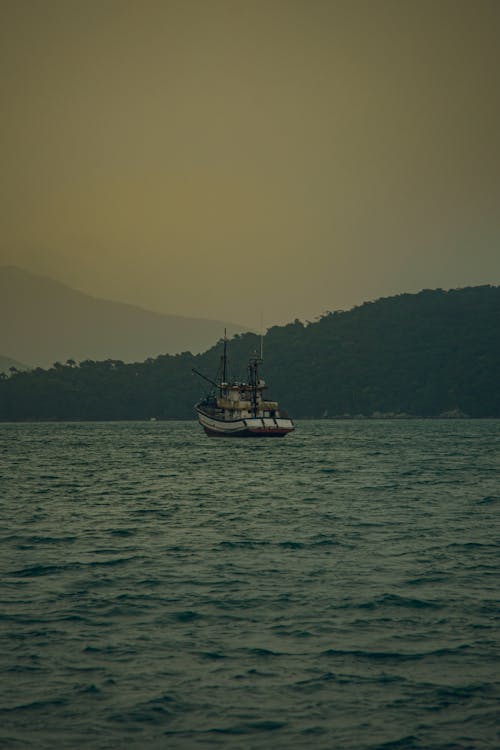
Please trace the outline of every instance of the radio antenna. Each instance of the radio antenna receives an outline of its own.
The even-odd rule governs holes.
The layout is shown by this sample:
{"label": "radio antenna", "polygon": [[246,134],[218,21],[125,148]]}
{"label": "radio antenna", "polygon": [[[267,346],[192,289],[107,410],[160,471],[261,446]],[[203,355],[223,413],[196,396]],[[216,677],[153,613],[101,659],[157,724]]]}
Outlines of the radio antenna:
{"label": "radio antenna", "polygon": [[222,382],[226,384],[227,382],[227,331],[225,327],[224,332],[224,344],[222,362]]}

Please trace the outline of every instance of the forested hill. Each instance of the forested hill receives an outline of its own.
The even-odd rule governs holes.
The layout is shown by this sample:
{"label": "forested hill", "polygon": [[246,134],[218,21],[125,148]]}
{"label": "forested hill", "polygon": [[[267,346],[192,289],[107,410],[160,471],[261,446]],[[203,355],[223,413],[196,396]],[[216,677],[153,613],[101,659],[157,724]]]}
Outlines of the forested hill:
{"label": "forested hill", "polygon": [[[480,286],[448,291],[426,290],[416,294],[404,294],[364,304],[349,311],[328,313],[316,322],[304,324],[299,321],[270,329],[265,337],[263,376],[271,384],[268,396],[277,399],[296,419],[305,417],[403,414],[434,417],[448,413],[463,414],[473,417],[500,417],[500,287]],[[141,363],[127,364],[115,360],[57,363],[50,369],[16,373],[0,380],[0,420],[55,419],[106,419],[190,418],[194,416],[193,405],[209,386],[191,372],[193,367],[213,377],[218,367],[221,351],[221,343],[202,354],[163,355]],[[247,358],[260,344],[255,334],[243,334],[232,339],[230,344],[231,368],[234,376],[244,378]]]}

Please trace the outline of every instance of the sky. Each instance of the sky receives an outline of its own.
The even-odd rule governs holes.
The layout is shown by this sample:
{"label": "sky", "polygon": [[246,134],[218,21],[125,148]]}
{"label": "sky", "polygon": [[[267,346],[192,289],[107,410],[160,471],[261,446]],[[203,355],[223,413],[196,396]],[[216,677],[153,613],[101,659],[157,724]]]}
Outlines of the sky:
{"label": "sky", "polygon": [[344,309],[385,295],[500,282],[500,3],[496,0],[162,0],[0,0],[0,262],[51,276],[85,292],[163,312],[231,321],[256,328],[300,319],[313,320],[330,310]]}

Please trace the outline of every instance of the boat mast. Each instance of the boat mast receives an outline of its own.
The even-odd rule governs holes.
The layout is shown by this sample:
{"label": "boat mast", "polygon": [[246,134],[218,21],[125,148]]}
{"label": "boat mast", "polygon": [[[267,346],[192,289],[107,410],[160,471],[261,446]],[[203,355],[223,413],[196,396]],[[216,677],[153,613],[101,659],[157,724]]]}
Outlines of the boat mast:
{"label": "boat mast", "polygon": [[261,364],[263,361],[263,340],[264,336],[263,329],[263,315],[261,310],[260,321],[260,358]]}
{"label": "boat mast", "polygon": [[222,362],[222,383],[227,383],[227,332],[225,327],[224,332],[224,344]]}
{"label": "boat mast", "polygon": [[253,416],[256,417],[257,415],[257,359],[255,356],[250,359],[248,366],[249,376],[249,383],[251,390],[251,396]]}

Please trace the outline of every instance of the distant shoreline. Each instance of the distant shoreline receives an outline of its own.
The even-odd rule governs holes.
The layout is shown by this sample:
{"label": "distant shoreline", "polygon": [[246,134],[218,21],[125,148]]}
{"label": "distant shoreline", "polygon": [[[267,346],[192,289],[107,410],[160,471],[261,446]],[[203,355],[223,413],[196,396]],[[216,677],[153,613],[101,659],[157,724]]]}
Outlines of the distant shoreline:
{"label": "distant shoreline", "polygon": [[[486,416],[478,417],[462,416],[458,417],[450,416],[421,416],[417,415],[391,416],[369,416],[358,415],[354,416],[310,417],[294,418],[295,423],[306,422],[374,422],[433,421],[445,421],[460,422],[500,420],[499,416]],[[184,418],[146,419],[63,419],[30,419],[6,420],[0,419],[0,424],[89,424],[124,423],[147,424],[182,422],[197,422],[196,417],[188,419]]]}

